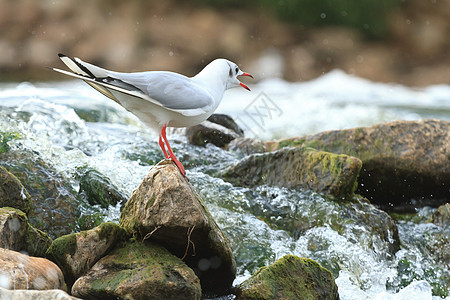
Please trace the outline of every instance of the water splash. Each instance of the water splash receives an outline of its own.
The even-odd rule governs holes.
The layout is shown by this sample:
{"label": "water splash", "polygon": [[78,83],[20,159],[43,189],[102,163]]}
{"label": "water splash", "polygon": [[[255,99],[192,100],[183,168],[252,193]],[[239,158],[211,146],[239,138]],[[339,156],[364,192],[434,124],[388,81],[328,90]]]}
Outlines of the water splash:
{"label": "water splash", "polygon": [[[239,159],[235,155],[211,145],[204,148],[187,145],[184,136],[171,135],[173,147],[187,167],[191,182],[204,199],[208,208],[231,242],[238,265],[238,276],[235,283],[242,282],[260,267],[271,263],[288,253],[315,259],[334,273],[341,299],[430,299],[433,292],[437,295],[449,277],[448,267],[440,258],[443,252],[432,252],[430,246],[437,241],[448,239],[448,231],[432,224],[423,224],[433,211],[419,211],[421,222],[397,221],[402,250],[391,254],[394,234],[386,228],[386,237],[382,238],[373,234],[374,227],[362,217],[366,212],[363,204],[340,205],[311,192],[267,187],[245,188],[233,186],[216,177],[219,171]],[[120,191],[129,196],[146,175],[150,166],[162,159],[155,135],[144,127],[138,120],[115,104],[81,84],[72,83],[33,85],[27,84],[3,86],[0,90],[0,132],[17,133],[18,138],[7,142],[12,151],[29,151],[50,165],[76,193],[79,188],[77,173],[80,168],[89,167],[107,176]],[[293,136],[325,130],[367,125],[395,119],[413,119],[429,117],[448,119],[450,86],[436,86],[419,90],[393,85],[376,84],[338,72],[333,72],[309,83],[290,83],[279,80],[267,80],[253,87],[254,94],[263,91],[283,109],[283,117],[267,124],[260,136],[266,138]],[[224,98],[220,111],[235,116],[240,116],[242,105],[249,101],[248,95],[232,90]],[[120,205],[106,209],[88,207],[83,204],[79,213],[86,215],[99,212],[107,220],[117,221],[120,213]],[[352,220],[348,215],[360,217]]]}

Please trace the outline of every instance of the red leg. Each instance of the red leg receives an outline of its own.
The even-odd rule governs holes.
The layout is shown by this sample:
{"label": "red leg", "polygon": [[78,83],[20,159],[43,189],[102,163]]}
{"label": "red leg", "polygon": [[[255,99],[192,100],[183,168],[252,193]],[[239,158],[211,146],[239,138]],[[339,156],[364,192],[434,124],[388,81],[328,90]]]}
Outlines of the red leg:
{"label": "red leg", "polygon": [[169,157],[166,151],[164,143],[162,139],[161,135],[160,133],[159,140],[159,145],[162,150],[164,154],[166,159],[169,158]]}
{"label": "red leg", "polygon": [[166,125],[164,125],[161,131],[161,135],[167,147],[169,159],[170,157],[175,163],[183,176],[186,177],[185,172],[186,174],[184,167],[181,163],[175,156],[171,148],[166,136]]}

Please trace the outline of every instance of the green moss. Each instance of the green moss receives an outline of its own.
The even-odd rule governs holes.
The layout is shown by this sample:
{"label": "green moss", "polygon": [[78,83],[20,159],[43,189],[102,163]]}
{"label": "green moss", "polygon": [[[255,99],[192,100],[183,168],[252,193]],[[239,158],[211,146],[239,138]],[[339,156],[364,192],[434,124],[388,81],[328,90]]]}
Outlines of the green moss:
{"label": "green moss", "polygon": [[[142,282],[149,280],[153,282],[161,282],[162,286],[167,288],[166,284],[169,282],[173,285],[178,283],[181,278],[172,275],[171,269],[179,267],[187,268],[185,264],[178,258],[171,254],[164,248],[154,243],[133,241],[121,248],[117,248],[107,256],[107,260],[102,261],[104,265],[110,265],[119,271],[108,273],[102,277],[91,281],[91,288],[97,296],[106,291],[112,293],[123,283],[138,280]],[[170,293],[169,289],[167,292]]]}
{"label": "green moss", "polygon": [[19,216],[20,217],[26,219],[24,220],[28,220],[26,214],[21,210],[16,208],[10,207],[1,207],[0,210],[0,214],[5,213],[7,213],[11,215],[10,211],[12,211],[16,212]]}
{"label": "green moss", "polygon": [[99,225],[99,235],[100,239],[105,240],[112,236],[118,236],[120,240],[124,237],[125,237],[126,234],[123,228],[122,228],[117,224],[113,222],[106,222]]}
{"label": "green moss", "polygon": [[10,141],[19,139],[21,137],[19,133],[15,132],[1,132],[0,130],[0,153],[5,153],[9,151],[10,149],[9,143]]}
{"label": "green moss", "polygon": [[54,258],[54,260],[64,269],[65,265],[66,266],[64,262],[66,261],[65,256],[70,254],[70,256],[74,255],[77,249],[77,242],[76,233],[66,235],[62,236],[54,240],[47,252],[47,254],[50,258]]}
{"label": "green moss", "polygon": [[295,138],[293,139],[289,139],[280,141],[278,144],[278,149],[280,149],[286,147],[295,147],[300,146],[304,144],[305,140],[304,138],[298,139],[299,138]]}
{"label": "green moss", "polygon": [[301,258],[291,255],[287,255],[268,267],[264,267],[259,270],[248,280],[241,284],[239,289],[240,299],[322,299],[336,299],[337,293],[337,288],[333,276],[330,271],[322,267],[316,262],[310,259]]}

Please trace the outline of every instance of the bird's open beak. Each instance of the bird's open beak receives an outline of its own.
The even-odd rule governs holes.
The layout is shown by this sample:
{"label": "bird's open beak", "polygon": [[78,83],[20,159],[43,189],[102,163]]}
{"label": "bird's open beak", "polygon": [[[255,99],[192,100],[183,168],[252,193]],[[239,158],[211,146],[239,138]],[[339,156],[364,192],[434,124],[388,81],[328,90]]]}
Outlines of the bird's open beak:
{"label": "bird's open beak", "polygon": [[[253,76],[251,74],[244,72],[241,74],[237,76],[247,76],[252,78],[253,80]],[[249,91],[251,90],[244,84],[240,82],[240,84],[241,86]]]}

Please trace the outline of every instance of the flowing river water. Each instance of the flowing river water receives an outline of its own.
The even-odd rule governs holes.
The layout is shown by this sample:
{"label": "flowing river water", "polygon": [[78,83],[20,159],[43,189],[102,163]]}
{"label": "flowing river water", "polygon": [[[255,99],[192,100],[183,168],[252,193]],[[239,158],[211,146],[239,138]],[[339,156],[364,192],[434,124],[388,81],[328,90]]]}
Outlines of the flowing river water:
{"label": "flowing river water", "polygon": [[[441,299],[436,295],[445,295],[449,282],[449,263],[436,257],[427,245],[437,244],[436,236],[448,243],[450,230],[426,222],[436,208],[428,207],[418,208],[414,214],[396,220],[401,244],[400,250],[393,255],[387,255],[382,245],[363,224],[345,221],[337,231],[334,226],[344,208],[310,191],[294,190],[264,186],[254,188],[236,187],[217,177],[217,171],[225,168],[240,159],[238,155],[208,144],[205,148],[189,145],[185,137],[175,130],[169,133],[175,153],[185,165],[190,181],[203,198],[209,210],[232,244],[238,267],[238,275],[235,284],[243,281],[258,269],[289,253],[316,260],[334,273],[341,300],[360,299]],[[108,177],[122,194],[129,197],[145,176],[151,166],[163,158],[157,142],[157,136],[132,115],[80,81],[48,83],[5,83],[0,85],[0,133],[12,134],[16,138],[6,141],[11,151],[28,151],[50,166],[61,180],[71,186],[62,192],[57,201],[65,201],[65,193],[73,194],[70,201],[77,201],[77,194],[80,184],[77,174],[81,168],[91,168]],[[417,89],[397,85],[375,83],[339,72],[333,71],[311,82],[291,83],[278,79],[266,80],[250,86],[252,93],[237,88],[227,92],[217,112],[231,115],[245,131],[246,136],[265,140],[300,136],[326,130],[368,126],[385,121],[433,118],[450,121],[450,85],[440,85]],[[76,209],[79,215],[97,216],[102,220],[118,221],[120,214],[119,206],[107,208],[93,207],[81,201]],[[274,226],[292,218],[301,219],[306,225],[301,233],[292,232],[282,226]],[[363,239],[372,239],[378,250],[364,245]],[[53,202],[44,197],[47,202],[45,208],[51,213]],[[33,225],[45,223],[50,220],[36,220]],[[73,230],[82,226],[78,223]]]}

